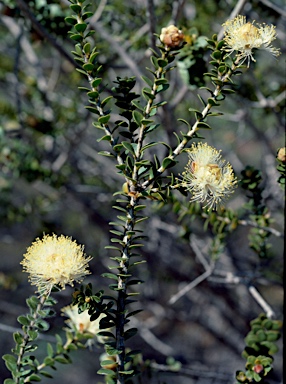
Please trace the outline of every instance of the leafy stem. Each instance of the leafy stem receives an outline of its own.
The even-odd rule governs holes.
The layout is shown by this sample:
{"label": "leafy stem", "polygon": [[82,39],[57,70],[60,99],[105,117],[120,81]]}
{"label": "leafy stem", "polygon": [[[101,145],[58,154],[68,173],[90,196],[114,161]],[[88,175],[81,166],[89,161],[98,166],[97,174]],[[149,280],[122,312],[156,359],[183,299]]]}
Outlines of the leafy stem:
{"label": "leafy stem", "polygon": [[[17,372],[20,372],[22,368],[22,361],[25,353],[27,349],[28,343],[32,341],[35,338],[31,338],[31,331],[35,330],[39,327],[36,326],[37,319],[41,317],[40,312],[43,308],[47,299],[47,295],[43,295],[40,299],[36,308],[32,316],[32,320],[31,320],[29,325],[27,326],[23,325],[24,332],[24,336],[22,337],[22,341],[20,345],[17,362]],[[15,378],[16,384],[20,383],[21,376],[16,375],[18,376]]]}
{"label": "leafy stem", "polygon": [[[232,63],[231,67],[226,66],[222,58],[222,53],[218,50],[223,47],[223,40],[217,43],[213,41],[216,51],[215,50],[216,55],[212,58],[217,60],[212,62],[217,67],[212,73],[206,74],[211,78],[212,82],[215,86],[215,90],[213,91],[208,88],[206,88],[211,94],[207,103],[200,97],[199,97],[205,106],[201,112],[196,110],[190,110],[195,112],[196,119],[195,123],[191,126],[185,121],[189,129],[177,146],[169,156],[169,160],[175,160],[176,157],[182,153],[190,139],[191,139],[200,128],[211,128],[204,121],[210,113],[211,108],[214,106],[218,106],[219,96],[222,100],[224,99],[223,90],[224,86],[231,83],[231,77],[236,72],[239,67],[239,59],[237,59]],[[164,173],[167,168],[162,164],[157,170],[153,178],[145,181],[142,185],[143,190],[147,188],[160,176]],[[229,89],[226,93],[234,92]],[[217,115],[215,112],[213,116]]]}

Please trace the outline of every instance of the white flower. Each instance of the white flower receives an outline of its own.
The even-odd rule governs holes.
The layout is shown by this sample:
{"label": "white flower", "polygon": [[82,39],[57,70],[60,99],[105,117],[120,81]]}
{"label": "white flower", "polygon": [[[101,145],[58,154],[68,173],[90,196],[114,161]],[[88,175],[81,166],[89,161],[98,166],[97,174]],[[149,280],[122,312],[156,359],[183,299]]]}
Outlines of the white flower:
{"label": "white flower", "polygon": [[50,293],[53,286],[56,285],[60,285],[64,289],[66,284],[73,286],[74,281],[80,282],[83,280],[84,276],[90,273],[87,269],[88,262],[93,258],[85,256],[83,252],[84,247],[79,245],[68,237],[62,235],[58,238],[54,233],[52,236],[46,235],[41,239],[37,238],[27,250],[27,251],[22,262],[24,272],[29,273],[29,279],[33,285],[38,286],[38,291],[41,295]]}
{"label": "white flower", "polygon": [[215,209],[222,204],[233,191],[237,184],[237,180],[234,176],[233,170],[230,164],[225,162],[221,157],[220,152],[205,143],[193,143],[191,148],[188,151],[189,161],[182,175],[183,179],[179,184],[192,193],[191,202],[198,201],[205,204],[204,208],[208,206],[208,210]]}
{"label": "white flower", "polygon": [[258,24],[254,25],[255,21],[246,23],[246,17],[239,15],[236,18],[226,21],[223,25],[225,29],[225,35],[224,40],[226,44],[225,50],[230,54],[235,51],[239,52],[237,56],[238,60],[242,60],[241,65],[247,58],[249,67],[250,59],[256,61],[253,56],[253,49],[258,48],[263,48],[267,50],[275,56],[278,56],[280,53],[279,49],[274,48],[271,43],[276,37],[276,33],[275,26],[263,24],[264,25]]}
{"label": "white flower", "polygon": [[87,310],[80,313],[78,311],[78,305],[63,307],[62,310],[63,314],[68,318],[66,322],[70,329],[75,332],[78,332],[84,335],[90,336],[97,337],[98,341],[102,343],[104,338],[97,335],[100,330],[99,323],[102,318],[106,316],[105,314],[101,314],[96,320],[90,322],[90,316]]}

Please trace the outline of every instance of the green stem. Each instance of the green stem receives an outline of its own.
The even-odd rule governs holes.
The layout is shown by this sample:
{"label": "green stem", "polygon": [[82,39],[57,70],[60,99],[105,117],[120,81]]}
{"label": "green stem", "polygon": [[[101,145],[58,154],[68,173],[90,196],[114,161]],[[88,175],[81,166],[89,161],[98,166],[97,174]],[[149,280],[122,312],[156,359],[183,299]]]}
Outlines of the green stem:
{"label": "green stem", "polygon": [[[135,207],[138,203],[139,199],[136,195],[139,180],[136,162],[140,160],[142,147],[143,145],[145,130],[147,125],[142,123],[139,129],[139,133],[136,152],[134,158],[134,165],[132,177],[133,181],[128,180],[130,191],[135,195],[130,197],[129,206],[127,213],[127,217],[123,239],[124,247],[122,251],[122,259],[119,266],[121,271],[120,275],[128,275],[128,270],[130,257],[129,248],[132,238],[128,233],[134,230],[136,220]],[[118,290],[117,310],[116,333],[116,347],[121,353],[117,356],[118,370],[117,384],[123,384],[125,381],[125,375],[119,373],[124,370],[125,358],[125,344],[124,333],[125,317],[127,290],[126,283],[127,277],[122,276],[118,276]],[[154,99],[150,98],[148,101],[144,114],[144,118],[149,118]],[[159,67],[155,73],[155,80],[162,78],[165,72],[163,67]],[[156,97],[158,86],[155,81],[154,82],[151,93]],[[162,54],[162,59],[166,59],[167,52]]]}
{"label": "green stem", "polygon": [[[205,119],[207,115],[212,107],[212,104],[208,103],[205,107],[201,113],[201,117],[198,119],[196,121],[186,135],[190,139],[198,129],[198,124]],[[189,139],[184,137],[180,144],[175,148],[172,154],[168,157],[173,160],[181,153],[188,143]],[[157,178],[163,174],[166,169],[162,165],[157,171],[152,179],[147,180],[140,186],[144,189],[148,188]],[[220,80],[224,83],[228,82],[230,78],[233,73],[238,67],[238,62],[235,62],[229,70]],[[220,93],[224,85],[217,85],[215,89],[211,98],[214,101],[216,101],[216,98]]]}
{"label": "green stem", "polygon": [[[44,295],[42,296],[41,296],[40,300],[34,313],[33,314],[33,319],[28,327],[26,328],[22,343],[20,349],[17,361],[17,372],[21,372],[20,371],[22,367],[22,360],[25,353],[26,348],[29,342],[30,342],[29,331],[34,329],[36,321],[40,317],[38,313],[43,307],[48,295]],[[20,382],[21,376],[15,378],[15,382],[18,384]]]}

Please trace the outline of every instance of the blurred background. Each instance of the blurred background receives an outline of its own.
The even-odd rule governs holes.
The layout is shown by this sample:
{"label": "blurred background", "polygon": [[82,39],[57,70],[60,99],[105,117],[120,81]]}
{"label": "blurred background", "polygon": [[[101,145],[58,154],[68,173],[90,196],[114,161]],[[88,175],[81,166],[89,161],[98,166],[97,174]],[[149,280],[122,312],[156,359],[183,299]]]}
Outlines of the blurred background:
{"label": "blurred background", "polygon": [[[109,242],[109,222],[115,220],[117,212],[112,209],[115,199],[113,193],[122,188],[123,181],[110,158],[98,155],[99,151],[109,149],[106,141],[96,142],[101,135],[92,124],[94,118],[83,106],[88,104],[86,94],[76,87],[86,86],[84,78],[76,71],[71,51],[75,48],[67,34],[69,27],[63,19],[70,14],[68,1],[31,0],[2,0],[0,7],[0,235],[0,354],[9,353],[14,346],[12,332],[19,328],[16,317],[26,312],[25,299],[34,292],[19,264],[26,249],[36,237],[42,237],[43,233],[71,236],[85,246],[86,253],[93,256],[90,268],[93,274],[84,282],[92,282],[95,290],[108,289],[109,282],[99,276],[108,269],[110,252],[104,248]],[[152,140],[177,145],[174,133],[187,130],[178,118],[193,122],[189,107],[202,109],[197,93],[208,96],[198,88],[207,84],[203,73],[208,70],[209,53],[204,40],[219,32],[237,4],[241,6],[240,14],[258,22],[277,25],[277,38],[273,44],[283,52],[278,60],[263,50],[255,52],[256,61],[235,80],[238,93],[228,96],[217,109],[224,115],[207,120],[213,129],[200,132],[209,144],[221,150],[224,158],[231,163],[237,177],[248,164],[262,171],[265,202],[273,219],[272,227],[282,234],[284,221],[284,193],[277,182],[278,177],[276,156],[277,148],[285,146],[285,30],[286,10],[284,1],[183,0],[107,1],[92,1],[91,10],[95,12],[90,23],[95,30],[92,40],[100,52],[99,61],[103,66],[101,72],[106,95],[110,95],[117,76],[136,76],[137,82],[134,91],[140,93],[142,82],[140,76],[149,74],[151,47],[155,48],[157,41],[153,35],[169,24],[176,24],[188,37],[188,43],[177,57],[177,68],[169,73],[170,87],[166,93],[167,103],[156,116],[160,126],[153,134]],[[209,249],[213,236],[211,229],[204,230],[202,219],[187,217],[180,221],[175,208],[149,200],[145,213],[151,218],[141,225],[148,237],[142,249],[142,256],[147,262],[136,269],[137,276],[146,282],[140,286],[139,303],[134,308],[145,308],[133,322],[141,331],[130,342],[133,349],[142,349],[144,357],[164,369],[168,355],[182,363],[181,375],[163,372],[144,377],[142,383],[233,383],[236,370],[244,368],[245,360],[240,356],[244,348],[244,338],[250,329],[249,322],[263,311],[249,293],[248,284],[253,284],[273,309],[278,319],[283,320],[283,238],[271,235],[269,241],[272,246],[263,264],[248,246],[249,227],[239,226],[228,238],[215,267],[216,273],[191,290],[172,305],[168,303],[171,297],[205,271],[201,260],[209,260]],[[85,350],[74,352],[72,366],[60,366],[53,382],[65,384],[104,382],[96,373],[102,348],[96,347],[91,351]],[[53,341],[54,333],[62,333],[64,319],[59,316],[50,320],[52,330],[40,342],[40,352],[44,355],[44,341]],[[274,372],[269,383],[282,383],[282,341],[278,342],[281,351],[275,356]],[[239,211],[247,201],[244,191],[239,187],[227,206]],[[71,302],[72,287],[53,296],[58,300],[57,310]],[[174,171],[176,175],[182,172],[187,159],[186,154],[182,154]],[[166,157],[166,148],[150,149],[150,156]],[[238,275],[243,283],[225,283],[227,274]],[[4,380],[10,374],[0,359],[0,379]],[[187,198],[174,194],[177,201],[187,205]],[[118,110],[113,106],[112,122],[118,120]]]}

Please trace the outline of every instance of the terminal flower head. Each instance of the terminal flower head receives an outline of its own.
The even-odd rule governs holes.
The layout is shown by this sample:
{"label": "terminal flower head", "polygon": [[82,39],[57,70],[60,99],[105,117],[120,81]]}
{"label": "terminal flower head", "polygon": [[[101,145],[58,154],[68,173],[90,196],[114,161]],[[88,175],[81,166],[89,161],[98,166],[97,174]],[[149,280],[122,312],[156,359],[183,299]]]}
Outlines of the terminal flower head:
{"label": "terminal flower head", "polygon": [[284,163],[286,163],[286,148],[284,147],[282,148],[281,148],[278,150],[277,157],[278,160]]}
{"label": "terminal flower head", "polygon": [[222,204],[234,190],[238,181],[234,176],[233,170],[230,164],[225,162],[221,157],[220,151],[219,151],[205,143],[193,143],[191,147],[188,151],[189,161],[182,175],[182,180],[180,184],[182,186],[192,193],[191,202],[198,201],[205,204],[204,208],[208,206],[208,210],[215,209]]}
{"label": "terminal flower head", "polygon": [[181,30],[179,30],[176,26],[172,25],[169,26],[164,28],[161,29],[160,39],[163,44],[164,42],[165,48],[177,48],[181,46],[184,40],[184,35]]}
{"label": "terminal flower head", "polygon": [[21,264],[23,265],[23,271],[29,273],[29,279],[32,285],[36,285],[41,296],[42,295],[49,295],[53,286],[58,284],[63,290],[66,284],[73,286],[73,281],[81,282],[85,276],[90,273],[87,268],[88,263],[91,259],[91,257],[85,257],[83,250],[85,248],[79,245],[70,238],[62,235],[58,237],[54,234],[52,235],[45,235],[42,239],[37,238],[28,249]]}
{"label": "terminal flower head", "polygon": [[99,323],[102,318],[106,316],[105,314],[100,314],[98,318],[94,321],[90,321],[90,316],[87,310],[79,313],[78,309],[78,305],[65,306],[67,307],[62,308],[63,315],[67,317],[66,323],[72,331],[76,333],[78,332],[83,335],[87,336],[91,336],[93,337],[97,336],[99,343],[104,339],[96,334],[100,331]]}
{"label": "terminal flower head", "polygon": [[276,31],[275,26],[263,24],[255,24],[255,20],[251,23],[246,21],[246,16],[239,15],[232,20],[228,20],[223,24],[225,35],[224,39],[226,46],[224,50],[230,54],[235,51],[238,51],[237,59],[242,61],[242,63],[247,59],[249,68],[250,59],[256,61],[253,56],[253,49],[258,48],[263,48],[267,50],[275,56],[279,55],[281,52],[270,44],[276,37]]}

